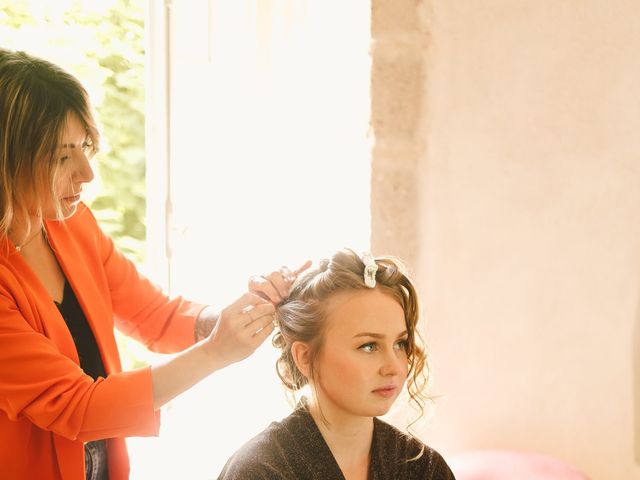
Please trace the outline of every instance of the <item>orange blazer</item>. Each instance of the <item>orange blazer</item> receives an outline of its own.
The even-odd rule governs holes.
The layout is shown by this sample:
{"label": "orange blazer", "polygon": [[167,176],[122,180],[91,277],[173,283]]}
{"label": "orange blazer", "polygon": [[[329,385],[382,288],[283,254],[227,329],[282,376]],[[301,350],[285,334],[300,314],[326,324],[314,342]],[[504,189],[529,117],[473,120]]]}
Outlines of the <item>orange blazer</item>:
{"label": "orange blazer", "polygon": [[116,249],[111,239],[102,232],[89,209],[80,203],[77,213],[63,222],[47,221],[45,226],[49,241],[68,280],[76,294],[96,339],[108,377],[94,380],[81,370],[75,345],[63,318],[45,288],[7,238],[0,236],[0,477],[4,479],[47,479],[84,480],[84,442],[107,438],[110,480],[128,479],[129,463],[123,437],[158,435],[160,414],[153,409],[150,367],[122,373],[113,327],[142,342],[154,351],[170,353],[180,351],[194,343],[194,320],[204,306],[179,298],[169,299],[156,286],[139,274],[134,265]]}

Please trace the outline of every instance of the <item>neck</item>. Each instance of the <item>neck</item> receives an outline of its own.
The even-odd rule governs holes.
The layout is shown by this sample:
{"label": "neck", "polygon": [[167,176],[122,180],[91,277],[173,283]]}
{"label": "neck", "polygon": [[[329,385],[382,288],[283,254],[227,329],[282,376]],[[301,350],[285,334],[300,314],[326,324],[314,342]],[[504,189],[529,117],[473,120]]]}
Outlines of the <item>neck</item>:
{"label": "neck", "polygon": [[333,408],[330,401],[320,399],[320,403],[315,395],[309,402],[309,411],[342,471],[351,470],[355,465],[369,464],[370,451],[373,435],[373,418],[353,415]]}
{"label": "neck", "polygon": [[20,251],[29,244],[31,244],[35,239],[41,235],[44,227],[41,217],[33,217],[27,222],[14,223],[11,227],[8,233],[9,238],[12,242],[18,251]]}

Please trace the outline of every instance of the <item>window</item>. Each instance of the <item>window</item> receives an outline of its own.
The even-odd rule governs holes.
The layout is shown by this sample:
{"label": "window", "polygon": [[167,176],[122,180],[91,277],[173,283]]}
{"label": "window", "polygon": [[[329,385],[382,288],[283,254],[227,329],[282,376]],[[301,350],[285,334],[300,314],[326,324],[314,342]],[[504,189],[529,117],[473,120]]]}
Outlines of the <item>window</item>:
{"label": "window", "polygon": [[[247,276],[326,255],[343,246],[365,250],[369,246],[370,223],[369,82],[370,2],[351,2],[299,0],[244,1],[213,0],[206,2],[173,2],[171,7],[156,13],[149,30],[168,28],[151,47],[152,71],[169,71],[167,109],[160,97],[151,102],[167,113],[168,137],[152,143],[166,146],[167,163],[158,177],[166,177],[167,190],[149,191],[149,201],[162,207],[167,197],[171,206],[168,273],[171,291],[223,307],[246,289]],[[275,373],[276,352],[268,340],[250,359],[216,373],[166,408],[161,438],[137,440],[141,455],[151,459],[148,478],[214,478],[230,454],[274,420],[284,417],[291,411]]]}

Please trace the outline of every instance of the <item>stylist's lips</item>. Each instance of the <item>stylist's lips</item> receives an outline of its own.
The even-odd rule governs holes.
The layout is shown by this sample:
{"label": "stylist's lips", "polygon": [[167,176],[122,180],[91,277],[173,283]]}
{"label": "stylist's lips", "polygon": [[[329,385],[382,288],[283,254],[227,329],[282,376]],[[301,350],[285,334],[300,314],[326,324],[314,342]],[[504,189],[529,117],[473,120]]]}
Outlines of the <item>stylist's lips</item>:
{"label": "stylist's lips", "polygon": [[373,389],[373,393],[374,393],[385,398],[389,398],[395,395],[399,388],[395,385],[387,385],[374,390]]}
{"label": "stylist's lips", "polygon": [[64,198],[64,200],[68,202],[73,204],[79,202],[80,200],[80,195],[78,192],[78,194],[67,197]]}

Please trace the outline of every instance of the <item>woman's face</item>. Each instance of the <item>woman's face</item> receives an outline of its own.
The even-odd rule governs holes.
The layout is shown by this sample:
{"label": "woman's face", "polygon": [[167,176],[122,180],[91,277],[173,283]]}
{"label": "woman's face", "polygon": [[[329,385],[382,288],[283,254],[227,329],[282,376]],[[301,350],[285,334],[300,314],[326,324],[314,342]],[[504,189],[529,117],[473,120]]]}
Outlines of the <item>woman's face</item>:
{"label": "woman's face", "polygon": [[[67,218],[73,215],[81,198],[83,184],[89,182],[95,177],[89,162],[91,154],[91,140],[83,123],[75,114],[70,113],[67,120],[67,124],[62,136],[62,141],[55,154],[60,158],[60,168],[55,183],[54,197],[60,204],[63,218]],[[57,219],[56,206],[52,198],[43,208],[43,214],[46,219]]]}
{"label": "woman's face", "polygon": [[385,414],[398,396],[408,375],[408,363],[406,349],[407,334],[403,309],[395,299],[377,289],[338,294],[330,300],[322,349],[316,358],[314,387],[320,407],[329,420],[347,416],[371,417]]}

